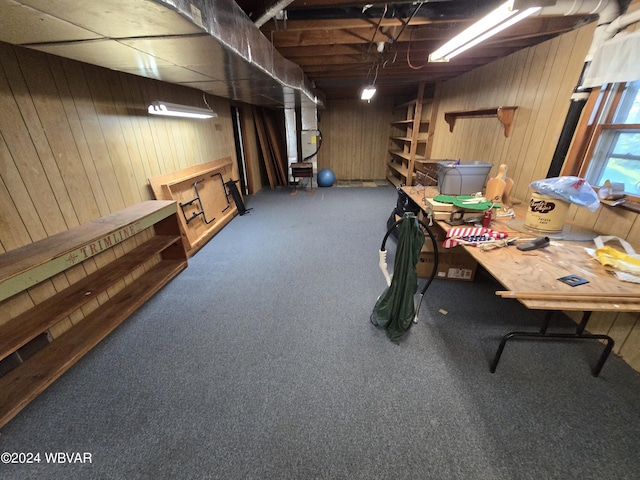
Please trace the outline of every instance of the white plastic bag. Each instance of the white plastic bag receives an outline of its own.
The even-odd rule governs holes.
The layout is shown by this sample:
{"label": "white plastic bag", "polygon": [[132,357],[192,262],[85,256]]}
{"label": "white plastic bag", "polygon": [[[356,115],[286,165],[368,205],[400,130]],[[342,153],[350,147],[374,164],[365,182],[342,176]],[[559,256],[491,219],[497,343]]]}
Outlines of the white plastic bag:
{"label": "white plastic bag", "polygon": [[554,198],[567,201],[582,206],[586,206],[590,211],[594,212],[600,204],[600,201],[597,194],[590,184],[580,177],[567,176],[549,178],[532,182],[530,186],[533,190],[541,194]]}

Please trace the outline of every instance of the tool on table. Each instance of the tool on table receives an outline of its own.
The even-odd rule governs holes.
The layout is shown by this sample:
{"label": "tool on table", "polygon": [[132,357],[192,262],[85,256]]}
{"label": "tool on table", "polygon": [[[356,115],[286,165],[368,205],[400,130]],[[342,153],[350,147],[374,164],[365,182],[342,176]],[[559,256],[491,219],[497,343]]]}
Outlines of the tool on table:
{"label": "tool on table", "polygon": [[551,240],[547,237],[538,237],[526,243],[518,245],[517,248],[518,250],[525,251],[541,248],[548,246]]}
{"label": "tool on table", "polygon": [[501,203],[503,195],[506,187],[506,183],[504,179],[506,175],[506,170],[507,166],[505,164],[501,164],[499,168],[498,175],[489,179],[487,183],[486,191],[486,195],[487,200],[493,203]]}
{"label": "tool on table", "polygon": [[576,275],[568,275],[557,279],[562,282],[573,287],[584,284],[589,283],[589,281],[583,278]]}

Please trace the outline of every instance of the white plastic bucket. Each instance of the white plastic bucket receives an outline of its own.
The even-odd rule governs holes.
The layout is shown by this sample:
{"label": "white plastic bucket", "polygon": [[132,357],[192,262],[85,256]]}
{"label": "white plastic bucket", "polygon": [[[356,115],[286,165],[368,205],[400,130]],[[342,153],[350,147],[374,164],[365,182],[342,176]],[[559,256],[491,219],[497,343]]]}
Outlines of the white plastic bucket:
{"label": "white plastic bucket", "polygon": [[530,200],[525,219],[524,225],[529,228],[546,232],[562,232],[569,207],[569,202],[557,199],[534,192]]}

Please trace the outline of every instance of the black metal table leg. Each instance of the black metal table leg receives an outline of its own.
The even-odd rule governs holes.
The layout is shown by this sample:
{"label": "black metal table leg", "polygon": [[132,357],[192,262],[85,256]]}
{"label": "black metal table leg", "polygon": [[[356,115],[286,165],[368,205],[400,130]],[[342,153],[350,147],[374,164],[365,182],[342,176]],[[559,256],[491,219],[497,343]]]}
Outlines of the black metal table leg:
{"label": "black metal table leg", "polygon": [[490,365],[490,372],[494,374],[502,354],[507,341],[514,338],[533,339],[553,339],[576,340],[602,340],[606,342],[605,347],[597,363],[592,370],[593,376],[598,376],[608,357],[614,346],[614,341],[610,336],[602,334],[590,334],[584,333],[586,326],[592,312],[585,312],[581,322],[578,326],[575,333],[547,333],[547,329],[553,312],[549,310],[546,314],[541,328],[539,332],[511,332],[503,336],[500,343],[493,360]]}

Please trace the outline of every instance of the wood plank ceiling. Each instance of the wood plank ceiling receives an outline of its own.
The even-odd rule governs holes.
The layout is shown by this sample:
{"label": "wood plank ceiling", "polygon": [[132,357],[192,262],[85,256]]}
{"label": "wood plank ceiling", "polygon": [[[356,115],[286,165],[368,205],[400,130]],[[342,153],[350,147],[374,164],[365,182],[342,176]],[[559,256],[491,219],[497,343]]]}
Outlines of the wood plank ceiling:
{"label": "wood plank ceiling", "polygon": [[[371,3],[354,0],[294,0],[261,26],[261,30],[283,56],[300,66],[313,85],[325,94],[327,98],[358,98],[361,87],[375,82],[379,95],[414,95],[419,82],[426,82],[426,92],[432,92],[436,82],[456,76],[523,48],[534,45],[593,21],[597,18],[592,15],[560,16],[540,16],[527,19],[446,63],[427,63],[428,54],[505,0],[444,0],[398,3]],[[237,0],[238,4],[253,21],[260,19],[272,4],[272,0]]]}

